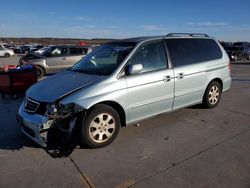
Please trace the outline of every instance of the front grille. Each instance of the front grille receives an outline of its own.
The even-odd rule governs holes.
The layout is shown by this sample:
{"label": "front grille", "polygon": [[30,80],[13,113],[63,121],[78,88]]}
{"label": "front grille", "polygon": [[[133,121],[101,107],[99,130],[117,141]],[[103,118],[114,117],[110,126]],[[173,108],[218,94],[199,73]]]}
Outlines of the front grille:
{"label": "front grille", "polygon": [[40,103],[29,98],[26,98],[24,101],[24,107],[25,111],[31,113],[35,113],[38,108],[40,105]]}
{"label": "front grille", "polygon": [[32,137],[35,137],[35,134],[33,130],[25,126],[23,126],[23,130],[29,135]]}
{"label": "front grille", "polygon": [[36,111],[37,114],[44,115],[47,109],[47,103],[43,102],[40,102],[40,104],[37,110]]}

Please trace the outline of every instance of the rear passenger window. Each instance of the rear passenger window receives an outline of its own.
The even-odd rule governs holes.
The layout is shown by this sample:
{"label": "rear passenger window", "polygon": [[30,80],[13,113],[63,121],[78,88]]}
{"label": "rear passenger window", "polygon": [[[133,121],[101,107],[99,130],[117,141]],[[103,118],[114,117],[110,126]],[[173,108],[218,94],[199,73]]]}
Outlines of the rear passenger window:
{"label": "rear passenger window", "polygon": [[165,67],[166,69],[167,65],[165,50],[164,46],[161,40],[156,40],[158,41],[150,42],[146,43],[141,45],[137,50],[130,60],[129,64],[131,65],[134,64],[141,64],[143,65],[143,69],[142,72],[146,72],[164,69]]}
{"label": "rear passenger window", "polygon": [[70,55],[81,55],[86,54],[84,53],[82,48],[70,48]]}
{"label": "rear passenger window", "polygon": [[199,63],[213,60],[220,59],[222,58],[222,54],[221,50],[218,45],[214,40],[210,39],[166,39],[167,44],[169,51],[170,57],[172,61],[174,67],[184,66],[187,65]]}

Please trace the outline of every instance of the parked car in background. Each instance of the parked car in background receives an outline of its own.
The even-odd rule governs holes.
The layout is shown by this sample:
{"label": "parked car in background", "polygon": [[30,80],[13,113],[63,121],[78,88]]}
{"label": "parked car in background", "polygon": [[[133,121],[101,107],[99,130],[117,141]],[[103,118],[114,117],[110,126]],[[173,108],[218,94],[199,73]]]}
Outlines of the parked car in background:
{"label": "parked car in background", "polygon": [[35,65],[37,69],[37,73],[38,77],[43,77],[45,74],[50,73],[55,73],[66,69],[72,66],[86,55],[92,51],[92,47],[88,46],[70,46],[66,45],[68,46],[51,46],[41,53],[39,54],[31,53],[24,56],[20,58],[19,62],[19,66],[21,66],[29,64]]}
{"label": "parked car in background", "polygon": [[234,61],[235,59],[235,52],[237,52],[239,48],[240,47],[234,46],[225,46],[224,48],[228,55],[231,61]]}
{"label": "parked car in background", "polygon": [[233,46],[237,46],[240,47],[238,46],[242,47],[246,47],[246,46],[250,47],[250,43],[248,42],[237,42],[233,43]]}
{"label": "parked car in background", "polygon": [[5,48],[4,46],[0,44],[0,56],[5,57],[6,57],[6,58],[11,56],[14,55],[14,52],[10,49]]}
{"label": "parked car in background", "polygon": [[37,50],[39,50],[33,45],[24,45],[22,46],[18,46],[14,48],[14,53],[19,54],[31,53]]}
{"label": "parked car in background", "polygon": [[22,50],[20,46],[15,46],[13,50],[15,54],[22,54]]}
{"label": "parked car in background", "polygon": [[13,44],[3,44],[3,45],[5,48],[13,50],[15,47],[15,45]]}
{"label": "parked car in background", "polygon": [[231,42],[227,42],[221,41],[220,43],[225,49],[225,47],[229,47],[233,45],[233,43]]}
{"label": "parked car in background", "polygon": [[238,47],[237,51],[234,52],[234,56],[233,57],[234,61],[241,60],[250,60],[250,45],[249,47],[247,46],[240,46],[242,47]]}
{"label": "parked car in background", "polygon": [[34,47],[38,50],[44,47],[44,45],[38,44],[34,45]]}
{"label": "parked car in background", "polygon": [[230,59],[230,60],[234,61],[243,60],[250,60],[250,47],[246,46],[236,46],[232,45],[234,46],[225,47],[225,49]]}
{"label": "parked car in background", "polygon": [[[229,58],[222,46],[214,39],[202,34],[170,34],[166,36],[134,38],[115,41],[101,46],[88,55],[69,69],[41,81],[34,85],[26,92],[26,96],[19,109],[18,119],[21,124],[23,132],[34,141],[43,146],[47,145],[47,134],[49,130],[57,130],[64,133],[63,140],[79,134],[81,143],[93,148],[103,147],[111,143],[117,136],[121,126],[125,126],[162,113],[174,111],[181,108],[202,103],[205,108],[212,108],[218,105],[223,92],[227,91],[230,87],[231,83]],[[78,49],[71,50],[76,53]]]}

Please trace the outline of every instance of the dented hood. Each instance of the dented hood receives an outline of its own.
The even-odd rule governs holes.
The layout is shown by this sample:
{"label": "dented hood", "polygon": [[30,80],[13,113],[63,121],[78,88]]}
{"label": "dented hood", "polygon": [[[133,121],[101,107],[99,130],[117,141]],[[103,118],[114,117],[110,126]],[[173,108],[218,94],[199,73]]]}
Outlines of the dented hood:
{"label": "dented hood", "polygon": [[38,101],[45,102],[54,102],[59,99],[76,91],[96,81],[101,79],[103,76],[98,75],[94,75],[77,72],[74,72],[69,70],[54,75],[47,78],[35,84],[26,92],[26,96]]}

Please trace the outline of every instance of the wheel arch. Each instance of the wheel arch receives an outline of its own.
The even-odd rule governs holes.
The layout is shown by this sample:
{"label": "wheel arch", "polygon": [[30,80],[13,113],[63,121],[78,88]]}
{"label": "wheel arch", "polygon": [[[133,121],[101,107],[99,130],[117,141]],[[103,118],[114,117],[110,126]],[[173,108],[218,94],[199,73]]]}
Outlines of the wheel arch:
{"label": "wheel arch", "polygon": [[223,82],[221,78],[215,78],[211,80],[207,85],[206,90],[210,84],[214,81],[218,82],[219,83],[221,87],[221,91],[223,91]]}
{"label": "wheel arch", "polygon": [[46,70],[42,65],[38,64],[34,64],[35,67],[37,67],[41,68],[44,72],[44,74],[46,74]]}
{"label": "wheel arch", "polygon": [[120,118],[121,124],[122,127],[126,126],[126,114],[122,106],[118,103],[114,101],[106,100],[108,101],[103,101],[95,104],[88,109],[89,110],[90,110],[97,105],[102,104],[107,105],[113,108],[118,114]]}
{"label": "wheel arch", "polygon": [[10,57],[12,55],[8,52],[5,52],[4,55],[4,57]]}

